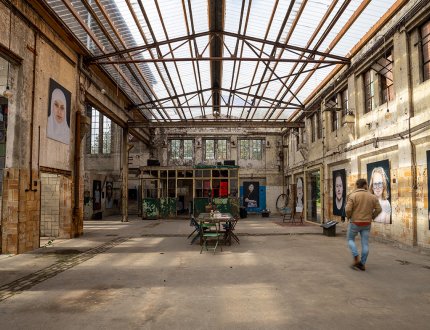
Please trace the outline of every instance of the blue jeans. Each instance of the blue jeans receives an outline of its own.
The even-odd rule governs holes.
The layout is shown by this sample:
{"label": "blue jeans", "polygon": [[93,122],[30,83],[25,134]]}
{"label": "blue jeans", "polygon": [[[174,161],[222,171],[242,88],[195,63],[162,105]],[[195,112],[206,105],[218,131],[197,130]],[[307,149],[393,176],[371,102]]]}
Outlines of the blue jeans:
{"label": "blue jeans", "polygon": [[369,247],[368,243],[371,225],[363,226],[358,226],[353,223],[349,223],[347,237],[349,247],[352,253],[353,257],[359,256],[355,242],[355,238],[359,232],[360,233],[362,254],[361,252],[361,264],[365,265],[369,251]]}

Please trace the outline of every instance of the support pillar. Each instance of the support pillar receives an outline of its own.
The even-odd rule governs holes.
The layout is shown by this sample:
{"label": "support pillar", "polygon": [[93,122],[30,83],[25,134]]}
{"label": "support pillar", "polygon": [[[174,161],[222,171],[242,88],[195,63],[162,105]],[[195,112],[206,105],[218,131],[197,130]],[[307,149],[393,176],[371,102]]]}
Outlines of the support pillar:
{"label": "support pillar", "polygon": [[121,156],[121,160],[122,192],[122,222],[128,222],[128,150],[129,152],[128,145],[128,137],[129,133],[128,127],[124,127],[122,131],[122,141]]}

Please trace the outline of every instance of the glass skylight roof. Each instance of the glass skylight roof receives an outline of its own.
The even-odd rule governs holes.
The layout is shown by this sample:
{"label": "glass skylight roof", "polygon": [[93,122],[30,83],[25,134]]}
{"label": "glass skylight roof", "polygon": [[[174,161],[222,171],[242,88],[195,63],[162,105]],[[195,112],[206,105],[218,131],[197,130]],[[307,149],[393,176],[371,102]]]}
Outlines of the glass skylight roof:
{"label": "glass skylight roof", "polygon": [[303,109],[305,101],[336,65],[348,63],[348,53],[380,18],[395,4],[396,0],[350,1],[299,0],[295,1],[260,0],[205,0],[44,0],[88,51],[88,64],[99,66],[106,71],[148,120],[156,122],[193,121],[202,119],[236,119],[254,121],[289,121],[292,115]]}

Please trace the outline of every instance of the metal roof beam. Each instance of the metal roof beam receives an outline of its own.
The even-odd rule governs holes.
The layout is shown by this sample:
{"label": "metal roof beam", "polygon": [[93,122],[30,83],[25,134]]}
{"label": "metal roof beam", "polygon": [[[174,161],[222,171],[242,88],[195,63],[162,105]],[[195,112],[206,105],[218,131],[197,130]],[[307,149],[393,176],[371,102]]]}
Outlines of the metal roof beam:
{"label": "metal roof beam", "polygon": [[[86,58],[86,63],[92,63],[109,58],[121,55],[126,53],[130,53],[153,49],[154,48],[156,49],[163,45],[185,41],[190,41],[197,38],[212,35],[216,35],[218,39],[227,36],[236,38],[239,40],[260,43],[264,45],[271,45],[278,49],[282,49],[287,50],[307,53],[311,56],[316,56],[317,55],[337,60],[343,63],[350,63],[350,59],[340,56],[307,48],[294,46],[282,43],[244,35],[225,31],[209,31],[207,32],[196,33],[181,37],[169,39],[162,41],[150,43],[146,45],[134,47],[131,47],[127,49],[96,56]],[[233,60],[241,60],[241,57],[237,58],[233,56]],[[233,53],[237,55],[237,50]]]}
{"label": "metal roof beam", "polygon": [[228,119],[229,120],[210,120],[206,119],[204,120],[178,121],[166,122],[128,122],[129,128],[228,128],[232,127],[234,128],[238,127],[243,128],[277,128],[281,129],[290,128],[304,128],[304,122],[271,121],[258,121],[256,120],[252,121]]}
{"label": "metal roof beam", "polygon": [[213,56],[208,57],[203,57],[195,58],[197,57],[168,58],[164,58],[160,57],[152,59],[144,59],[122,60],[115,60],[101,61],[93,64],[103,65],[114,64],[141,63],[174,62],[184,62],[182,61],[190,62],[211,61],[212,63],[215,61],[234,61],[239,60],[243,62],[273,62],[296,63],[319,63],[340,64],[349,64],[351,61],[318,59],[308,58],[294,58],[288,59],[284,58],[262,57],[246,57],[238,59],[238,58],[227,56]]}
{"label": "metal roof beam", "polygon": [[180,37],[168,39],[167,40],[150,43],[142,46],[130,47],[126,49],[118,51],[97,56],[94,56],[86,58],[86,62],[89,63],[97,62],[104,59],[121,55],[128,53],[140,52],[152,49],[156,49],[163,45],[185,41],[190,41],[197,38],[206,36],[210,34],[208,30],[207,32],[196,33]]}
{"label": "metal roof beam", "polygon": [[307,48],[295,46],[290,45],[278,42],[257,38],[255,37],[242,35],[240,34],[224,31],[220,33],[222,33],[226,36],[237,38],[241,40],[245,40],[250,41],[261,43],[267,45],[271,45],[277,48],[287,50],[302,52],[310,54],[315,56],[317,55],[326,57],[349,63],[351,59],[344,57],[340,56]]}
{"label": "metal roof beam", "polygon": [[221,101],[220,89],[222,88],[223,48],[223,35],[217,34],[217,32],[224,30],[224,22],[225,0],[208,0],[209,23],[209,29],[212,35],[216,35],[216,37],[212,38],[210,42],[210,50],[209,48],[210,56],[209,58],[210,62],[210,68],[212,95],[212,114],[215,116],[220,116],[219,109]]}

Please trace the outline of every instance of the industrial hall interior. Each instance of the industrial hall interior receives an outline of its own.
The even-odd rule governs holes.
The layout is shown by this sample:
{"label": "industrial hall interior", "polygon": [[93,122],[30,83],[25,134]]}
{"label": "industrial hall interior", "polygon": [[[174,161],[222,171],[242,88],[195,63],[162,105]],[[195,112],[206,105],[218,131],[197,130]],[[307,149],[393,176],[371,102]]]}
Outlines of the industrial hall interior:
{"label": "industrial hall interior", "polygon": [[305,224],[317,227],[333,220],[339,223],[345,219],[345,202],[360,177],[368,180],[370,191],[377,196],[383,210],[371,226],[374,237],[408,247],[430,248],[430,3],[426,0],[342,1],[256,1],[210,0],[206,1],[74,0],[0,0],[0,139],[1,253],[15,255],[39,249],[43,238],[75,240],[85,234],[84,221],[102,222],[114,216],[125,224],[131,216],[142,220],[176,219],[188,224],[191,218],[212,210],[231,213],[236,218],[292,215]]}

